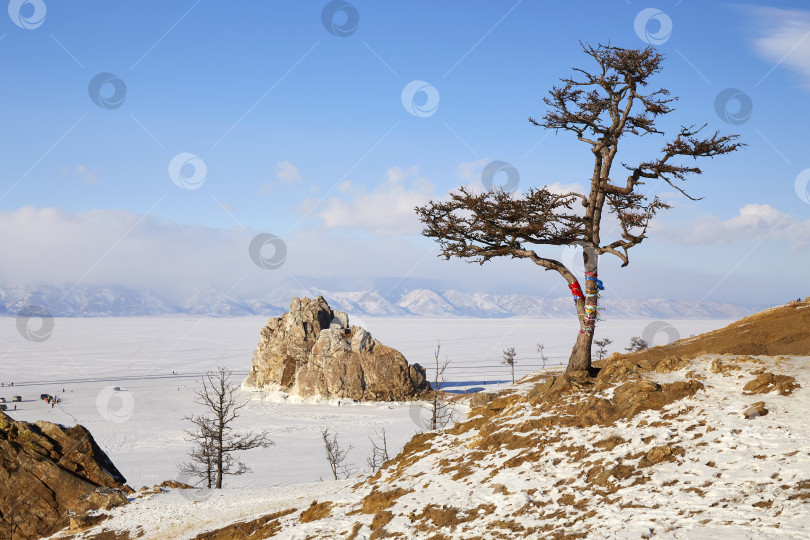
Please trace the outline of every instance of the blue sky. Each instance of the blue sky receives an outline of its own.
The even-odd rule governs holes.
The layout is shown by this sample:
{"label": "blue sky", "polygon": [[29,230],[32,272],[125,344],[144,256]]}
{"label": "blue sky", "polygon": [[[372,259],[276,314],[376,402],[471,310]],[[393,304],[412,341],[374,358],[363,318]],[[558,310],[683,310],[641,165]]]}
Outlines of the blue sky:
{"label": "blue sky", "polygon": [[[810,260],[810,212],[802,171],[810,167],[807,151],[810,108],[810,13],[803,2],[585,2],[350,2],[335,13],[333,34],[323,24],[323,10],[337,5],[319,1],[225,2],[212,0],[157,2],[65,2],[13,0],[0,26],[0,64],[3,69],[0,189],[0,287],[31,283],[119,284],[170,292],[205,284],[255,295],[286,275],[339,276],[404,276],[445,280],[458,288],[560,295],[561,280],[524,261],[501,261],[481,267],[435,259],[436,247],[421,236],[412,208],[464,184],[480,184],[481,169],[492,160],[504,160],[520,171],[520,187],[585,184],[592,166],[589,149],[568,135],[531,126],[526,118],[544,115],[543,95],[574,66],[591,68],[578,41],[643,48],[651,39],[668,60],[654,84],[668,88],[680,101],[661,127],[708,123],[707,130],[741,134],[746,150],[701,164],[705,175],[689,179],[688,191],[704,200],[689,202],[662,185],[648,187],[674,202],[676,208],[661,216],[647,241],[631,252],[631,266],[621,269],[606,256],[601,272],[615,296],[718,300],[747,304],[775,303],[808,294],[804,268]],[[256,267],[246,253],[251,238],[261,231],[279,236],[288,246],[285,264],[270,272]],[[195,190],[182,189],[169,178],[170,162],[179,153],[194,154],[205,166],[205,176]],[[419,117],[406,110],[401,93],[414,80],[431,85],[439,104]],[[733,87],[752,105],[732,125],[717,114],[716,96]],[[627,141],[621,161],[649,159],[665,140]],[[102,85],[99,100],[116,99],[115,108],[104,108],[90,99],[89,84],[100,73],[113,74],[124,86]],[[340,36],[347,12],[357,14],[359,22]],[[734,119],[741,103],[732,99],[724,110]],[[409,101],[422,108],[425,93]],[[188,164],[181,171],[186,178],[196,171]]]}

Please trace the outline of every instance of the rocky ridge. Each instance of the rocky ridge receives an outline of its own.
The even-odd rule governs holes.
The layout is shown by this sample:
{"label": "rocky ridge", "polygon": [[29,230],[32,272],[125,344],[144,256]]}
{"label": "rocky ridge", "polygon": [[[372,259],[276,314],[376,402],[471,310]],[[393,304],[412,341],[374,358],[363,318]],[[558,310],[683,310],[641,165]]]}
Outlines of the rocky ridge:
{"label": "rocky ridge", "polygon": [[41,420],[33,424],[14,420],[0,411],[0,531],[0,538],[32,539],[47,536],[62,528],[82,524],[85,513],[101,509],[105,510],[128,503],[126,494],[133,491],[125,484],[126,480],[96,443],[89,431],[80,425],[69,428]]}

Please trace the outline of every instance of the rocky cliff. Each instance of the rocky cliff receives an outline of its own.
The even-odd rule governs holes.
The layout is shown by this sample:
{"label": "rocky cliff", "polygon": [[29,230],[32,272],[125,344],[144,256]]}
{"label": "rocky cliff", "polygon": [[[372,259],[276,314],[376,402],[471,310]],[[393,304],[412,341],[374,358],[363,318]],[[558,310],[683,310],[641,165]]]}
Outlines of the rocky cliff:
{"label": "rocky cliff", "polygon": [[79,425],[70,428],[42,421],[32,424],[14,420],[0,411],[0,538],[31,539],[47,536],[69,525],[72,517],[77,517],[89,511],[121,505],[127,502],[126,493],[132,490],[124,485],[125,479],[102,450],[98,447],[89,431]]}
{"label": "rocky cliff", "polygon": [[413,399],[429,388],[423,368],[417,364],[409,365],[401,353],[378,342],[365,329],[350,325],[347,313],[331,310],[323,296],[313,300],[308,298],[292,298],[289,312],[280,317],[272,318],[262,330],[260,341],[254,353],[251,371],[243,383],[246,388],[278,389],[303,397],[349,398],[359,400],[399,401]]}

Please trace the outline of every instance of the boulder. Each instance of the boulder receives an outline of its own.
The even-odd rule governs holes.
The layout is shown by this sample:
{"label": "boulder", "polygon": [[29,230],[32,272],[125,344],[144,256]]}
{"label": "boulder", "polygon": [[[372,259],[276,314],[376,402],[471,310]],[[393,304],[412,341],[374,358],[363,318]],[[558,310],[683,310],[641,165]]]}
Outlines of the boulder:
{"label": "boulder", "polygon": [[366,329],[350,325],[347,313],[331,310],[323,297],[314,298],[292,298],[289,313],[270,319],[261,331],[259,344],[254,352],[251,369],[243,384],[245,388],[282,390],[301,397],[347,398],[358,400],[400,401],[414,399],[430,388],[424,369],[418,364],[409,365],[401,353],[378,342]]}
{"label": "boulder", "polygon": [[69,428],[52,423],[40,421],[33,424],[14,420],[0,411],[0,530],[13,532],[13,539],[32,539],[50,535],[71,524],[71,517],[75,526],[82,521],[80,517],[90,511],[115,507],[127,502],[126,494],[132,491],[125,484],[125,479],[104,452],[100,449],[87,429],[80,425]]}
{"label": "boulder", "polygon": [[769,411],[765,406],[764,402],[760,401],[755,403],[743,412],[743,416],[747,419],[752,419],[761,416],[767,415]]}
{"label": "boulder", "polygon": [[795,377],[787,375],[776,375],[770,372],[765,372],[757,375],[756,379],[748,382],[743,389],[743,394],[746,395],[768,393],[775,390],[784,396],[791,395],[793,391],[801,386],[795,379]]}

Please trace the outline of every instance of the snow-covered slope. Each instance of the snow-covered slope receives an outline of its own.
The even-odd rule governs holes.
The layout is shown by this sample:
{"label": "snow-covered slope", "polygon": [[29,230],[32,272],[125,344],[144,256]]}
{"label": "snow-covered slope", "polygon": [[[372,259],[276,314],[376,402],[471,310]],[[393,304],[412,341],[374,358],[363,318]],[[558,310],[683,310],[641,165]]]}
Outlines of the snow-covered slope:
{"label": "snow-covered slope", "polygon": [[[130,505],[110,511],[105,522],[73,538],[92,538],[103,532],[157,539],[178,538],[237,538],[270,524],[275,538],[530,538],[806,538],[807,501],[810,497],[810,392],[810,357],[760,357],[707,355],[670,373],[653,373],[627,390],[621,383],[605,384],[590,398],[609,401],[620,392],[638,399],[640,412],[627,417],[596,419],[579,426],[565,418],[567,407],[573,411],[588,395],[569,385],[548,394],[567,403],[543,401],[534,386],[554,388],[554,377],[525,382],[483,408],[473,410],[468,420],[447,431],[417,436],[374,477],[274,488],[224,491],[161,489],[140,493]],[[763,370],[793,378],[801,387],[783,395],[778,387],[764,394],[748,394],[744,387]],[[673,383],[690,386],[683,396],[657,407],[643,404],[648,394],[671,392]],[[768,414],[745,417],[744,412],[763,400]]]}

